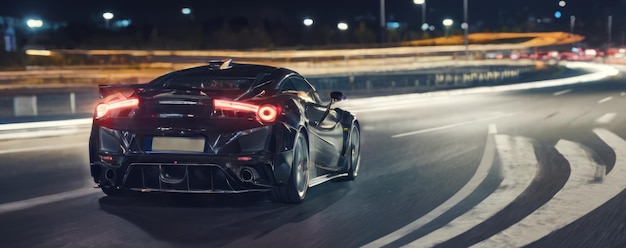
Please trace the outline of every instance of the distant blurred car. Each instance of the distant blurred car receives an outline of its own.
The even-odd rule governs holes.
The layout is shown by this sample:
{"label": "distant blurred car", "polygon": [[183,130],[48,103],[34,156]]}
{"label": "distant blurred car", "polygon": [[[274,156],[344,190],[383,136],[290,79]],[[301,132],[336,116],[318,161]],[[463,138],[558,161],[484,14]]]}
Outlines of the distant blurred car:
{"label": "distant blurred car", "polygon": [[577,53],[571,52],[562,52],[559,54],[559,58],[560,60],[575,61],[580,61],[583,56]]}
{"label": "distant blurred car", "polygon": [[559,52],[557,51],[537,51],[537,52],[530,54],[530,59],[537,60],[546,60],[557,59],[559,55]]}
{"label": "distant blurred car", "polygon": [[241,64],[218,61],[208,65],[172,72],[145,84],[119,85],[104,85],[99,88],[102,99],[95,109],[89,145],[91,174],[95,182],[106,195],[114,196],[126,191],[200,193],[236,193],[256,191],[270,192],[270,199],[277,202],[298,203],[304,200],[309,187],[335,178],[356,179],[360,162],[360,126],[356,117],[349,112],[335,107],[335,103],[346,98],[341,92],[332,92],[330,103],[324,104],[314,88],[303,76],[292,70],[261,65]]}

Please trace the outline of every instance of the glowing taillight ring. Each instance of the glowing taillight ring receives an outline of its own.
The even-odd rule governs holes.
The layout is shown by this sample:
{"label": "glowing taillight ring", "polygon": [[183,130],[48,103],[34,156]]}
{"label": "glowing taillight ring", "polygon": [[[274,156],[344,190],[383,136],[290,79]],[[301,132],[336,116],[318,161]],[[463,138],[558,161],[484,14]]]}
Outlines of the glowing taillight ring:
{"label": "glowing taillight ring", "polygon": [[101,118],[105,116],[109,110],[109,105],[105,103],[101,103],[96,106],[96,118]]}
{"label": "glowing taillight ring", "polygon": [[114,109],[119,109],[131,107],[136,107],[140,104],[138,99],[128,99],[122,101],[106,103],[101,103],[96,106],[96,111],[95,116],[97,119],[103,117],[108,114],[108,112]]}
{"label": "glowing taillight ring", "polygon": [[271,122],[275,121],[278,115],[278,108],[272,105],[261,105],[258,110],[257,115],[260,120],[264,122]]}

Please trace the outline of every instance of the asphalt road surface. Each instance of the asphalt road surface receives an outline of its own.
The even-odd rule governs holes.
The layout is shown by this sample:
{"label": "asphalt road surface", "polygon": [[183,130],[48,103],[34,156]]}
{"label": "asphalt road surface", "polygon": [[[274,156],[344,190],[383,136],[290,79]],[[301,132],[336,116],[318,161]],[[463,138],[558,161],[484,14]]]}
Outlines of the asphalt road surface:
{"label": "asphalt road surface", "polygon": [[295,205],[270,203],[263,194],[215,195],[178,195],[153,193],[138,197],[110,198],[94,188],[89,176],[87,153],[87,130],[64,136],[0,141],[0,246],[5,247],[395,247],[405,246],[414,247],[626,247],[626,124],[626,81],[621,76],[592,83],[526,90],[445,96],[400,96],[350,100],[340,104],[356,113],[362,124],[362,164],[358,178],[353,182],[329,182],[312,188],[303,204]]}

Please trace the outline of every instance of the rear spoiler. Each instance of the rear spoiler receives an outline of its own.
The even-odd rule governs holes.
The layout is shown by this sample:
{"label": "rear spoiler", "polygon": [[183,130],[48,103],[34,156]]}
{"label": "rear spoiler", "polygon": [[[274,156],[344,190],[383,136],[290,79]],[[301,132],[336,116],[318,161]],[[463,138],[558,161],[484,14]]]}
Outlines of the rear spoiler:
{"label": "rear spoiler", "polygon": [[101,99],[107,98],[107,97],[115,95],[121,95],[122,98],[125,99],[135,95],[137,95],[137,93],[141,88],[145,87],[145,84],[117,84],[113,85],[99,85],[99,94]]}

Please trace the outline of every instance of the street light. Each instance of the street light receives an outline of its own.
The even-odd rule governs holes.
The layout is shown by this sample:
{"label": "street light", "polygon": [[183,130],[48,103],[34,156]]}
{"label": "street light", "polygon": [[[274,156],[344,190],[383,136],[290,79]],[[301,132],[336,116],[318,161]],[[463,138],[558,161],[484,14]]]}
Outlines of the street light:
{"label": "street light", "polygon": [[181,10],[181,13],[184,15],[190,15],[191,13],[191,8],[187,7],[183,7]]}
{"label": "street light", "polygon": [[313,19],[309,18],[305,18],[303,21],[303,24],[308,27],[312,25],[313,25],[314,22]]}
{"label": "street light", "polygon": [[112,18],[113,20],[114,14],[110,12],[104,12],[102,15],[102,16],[105,20],[105,24],[106,28],[109,28],[109,22]]}
{"label": "street light", "polygon": [[43,21],[39,19],[28,19],[26,23],[29,28],[34,29],[39,28],[43,26]]}
{"label": "street light", "polygon": [[340,22],[337,24],[337,28],[342,31],[344,31],[348,29],[348,24],[344,22]]}
{"label": "street light", "polygon": [[422,15],[422,30],[425,31],[425,29],[423,27],[424,24],[426,24],[426,0],[415,0],[413,1],[415,5],[421,5]]}

